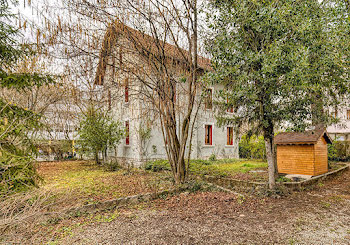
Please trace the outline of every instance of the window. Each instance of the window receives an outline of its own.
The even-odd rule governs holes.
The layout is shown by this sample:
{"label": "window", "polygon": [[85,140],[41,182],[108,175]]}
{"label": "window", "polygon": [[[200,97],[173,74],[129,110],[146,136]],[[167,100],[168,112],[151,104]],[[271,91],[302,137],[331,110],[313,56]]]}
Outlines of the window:
{"label": "window", "polygon": [[229,101],[227,97],[227,107],[228,105],[227,112],[229,113],[233,113],[234,111],[232,104],[230,107],[229,105]]}
{"label": "window", "polygon": [[125,86],[125,92],[124,94],[126,104],[128,101],[129,103],[129,81],[127,77],[125,80],[124,88]]}
{"label": "window", "polygon": [[335,118],[337,118],[338,114],[337,110],[334,111],[332,116]]}
{"label": "window", "polygon": [[121,45],[119,48],[119,62],[120,68],[122,68],[123,60],[123,51]]}
{"label": "window", "polygon": [[205,105],[205,109],[212,109],[212,89],[207,89],[206,92]]}
{"label": "window", "polygon": [[125,129],[126,135],[125,144],[128,145],[130,144],[129,131],[129,121],[125,121]]}
{"label": "window", "polygon": [[111,110],[111,92],[112,91],[108,90],[108,110]]}
{"label": "window", "polygon": [[227,145],[233,145],[233,127],[227,127]]}
{"label": "window", "polygon": [[212,125],[205,125],[205,145],[212,145]]}
{"label": "window", "polygon": [[347,119],[350,120],[350,110],[347,110]]}
{"label": "window", "polygon": [[177,94],[176,83],[175,83],[172,88],[173,88],[173,102],[176,103],[177,98]]}

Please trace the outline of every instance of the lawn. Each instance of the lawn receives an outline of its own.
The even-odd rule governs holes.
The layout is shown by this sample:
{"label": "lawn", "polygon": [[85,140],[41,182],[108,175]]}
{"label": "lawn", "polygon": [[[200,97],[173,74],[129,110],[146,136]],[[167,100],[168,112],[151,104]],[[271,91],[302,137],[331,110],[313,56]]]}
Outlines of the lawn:
{"label": "lawn", "polygon": [[122,170],[114,171],[108,171],[102,167],[88,161],[64,161],[62,162],[45,162],[39,163],[38,170],[39,174],[43,177],[43,181],[38,188],[44,191],[48,191],[58,198],[63,197],[70,199],[66,204],[68,206],[78,206],[95,202],[127,196],[156,191],[171,187],[170,177],[156,173],[152,173],[134,169],[131,171]]}
{"label": "lawn", "polygon": [[[211,175],[221,177],[227,177],[239,179],[244,180],[260,180],[264,181],[267,180],[267,162],[260,160],[233,159],[232,159],[221,159],[217,160],[190,160],[190,173],[197,176],[204,175]],[[170,171],[171,169],[168,160],[157,160],[155,161],[151,161],[146,164],[146,169],[153,172],[166,171]]]}

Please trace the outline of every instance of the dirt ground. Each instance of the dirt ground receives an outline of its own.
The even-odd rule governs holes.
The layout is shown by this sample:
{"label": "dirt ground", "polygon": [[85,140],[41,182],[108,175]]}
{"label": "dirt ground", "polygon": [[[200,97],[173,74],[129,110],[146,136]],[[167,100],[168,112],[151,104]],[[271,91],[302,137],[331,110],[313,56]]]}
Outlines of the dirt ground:
{"label": "dirt ground", "polygon": [[155,201],[142,208],[130,208],[119,210],[116,218],[105,222],[94,223],[74,232],[59,242],[61,244],[350,244],[350,170],[341,175],[318,185],[312,190],[300,192],[281,198],[261,198],[253,197],[239,198],[231,194],[219,192],[204,192],[185,194]]}

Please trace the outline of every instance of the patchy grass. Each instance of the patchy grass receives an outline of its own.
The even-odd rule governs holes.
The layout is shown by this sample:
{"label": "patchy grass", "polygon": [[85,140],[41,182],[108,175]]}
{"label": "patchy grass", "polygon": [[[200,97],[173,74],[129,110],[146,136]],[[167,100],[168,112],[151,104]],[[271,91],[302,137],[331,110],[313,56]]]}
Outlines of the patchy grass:
{"label": "patchy grass", "polygon": [[169,178],[157,174],[141,171],[136,169],[129,172],[125,170],[121,170],[113,172],[107,171],[103,168],[87,161],[69,161],[65,162],[48,162],[40,163],[38,171],[41,176],[43,176],[44,181],[40,188],[44,190],[53,192],[57,197],[70,195],[73,202],[77,205],[87,204],[105,200],[144,193],[169,188],[171,184]]}
{"label": "patchy grass", "polygon": [[37,188],[22,193],[18,193],[4,198],[0,198],[0,233],[4,234],[0,239],[0,244],[2,240],[20,244],[24,241],[30,241],[29,243],[39,244],[43,240],[47,241],[42,237],[53,237],[49,244],[55,244],[56,239],[72,235],[74,230],[81,228],[85,223],[98,222],[110,222],[116,218],[117,214],[106,216],[88,216],[78,213],[69,218],[61,218],[60,213],[65,209],[111,199],[150,192],[160,191],[172,187],[172,180],[170,174],[147,172],[142,170],[132,169],[131,171],[121,170],[113,172],[107,171],[102,167],[87,161],[66,161],[62,162],[43,162],[38,164],[38,172],[44,179],[43,183]]}
{"label": "patchy grass", "polygon": [[[265,172],[267,169],[267,165],[266,161],[256,160],[232,159],[222,159],[218,160],[190,160],[190,173],[197,175],[211,175],[221,177],[231,177],[244,180],[265,180],[267,177],[267,173]],[[146,169],[154,172],[163,171],[170,171],[171,169],[168,160],[157,160],[155,161],[151,161],[146,164]],[[262,170],[262,172],[251,172],[255,170]]]}

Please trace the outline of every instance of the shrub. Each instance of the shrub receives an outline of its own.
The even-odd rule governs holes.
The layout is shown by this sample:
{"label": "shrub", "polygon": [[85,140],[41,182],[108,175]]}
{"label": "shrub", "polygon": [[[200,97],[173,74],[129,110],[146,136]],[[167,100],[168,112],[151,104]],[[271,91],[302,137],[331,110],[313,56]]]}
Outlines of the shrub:
{"label": "shrub", "polygon": [[328,145],[328,156],[329,160],[336,161],[350,161],[350,156],[347,152],[349,148],[349,144],[348,142],[344,142],[335,140],[334,139],[333,144]]}
{"label": "shrub", "polygon": [[259,136],[254,135],[249,137],[248,135],[243,135],[239,143],[239,154],[240,158],[253,159],[266,159],[266,153],[264,139],[262,136],[257,137]]}
{"label": "shrub", "polygon": [[110,160],[112,161],[107,161],[103,163],[107,170],[110,171],[119,171],[117,170],[121,169],[121,167],[117,160]]}
{"label": "shrub", "polygon": [[145,166],[145,170],[149,170],[154,172],[165,171],[171,171],[171,168],[169,162],[166,160],[158,160],[154,161],[151,161],[147,162]]}
{"label": "shrub", "polygon": [[216,155],[214,153],[210,155],[209,160],[212,161],[216,161]]}

